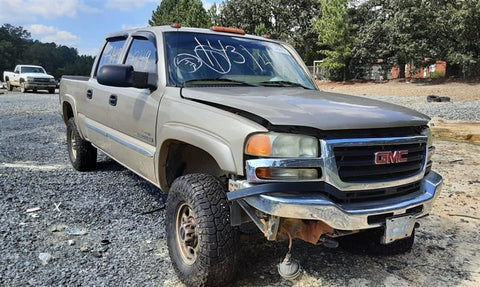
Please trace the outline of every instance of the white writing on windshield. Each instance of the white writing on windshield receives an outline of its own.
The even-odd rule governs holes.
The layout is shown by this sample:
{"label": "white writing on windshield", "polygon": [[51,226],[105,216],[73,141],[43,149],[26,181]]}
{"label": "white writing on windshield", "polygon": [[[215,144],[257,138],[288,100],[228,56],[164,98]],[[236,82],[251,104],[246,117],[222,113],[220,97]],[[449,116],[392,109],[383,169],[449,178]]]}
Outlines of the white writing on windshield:
{"label": "white writing on windshield", "polygon": [[179,53],[174,59],[174,64],[181,70],[190,73],[194,73],[204,66],[213,71],[220,74],[227,74],[231,71],[232,63],[239,65],[244,65],[249,58],[259,70],[263,72],[266,66],[271,65],[271,63],[266,55],[259,54],[256,56],[243,45],[234,46],[232,45],[224,45],[219,39],[217,42],[218,46],[214,47],[211,42],[207,39],[206,44],[202,44],[196,36],[194,39],[197,44],[194,48],[192,53]]}

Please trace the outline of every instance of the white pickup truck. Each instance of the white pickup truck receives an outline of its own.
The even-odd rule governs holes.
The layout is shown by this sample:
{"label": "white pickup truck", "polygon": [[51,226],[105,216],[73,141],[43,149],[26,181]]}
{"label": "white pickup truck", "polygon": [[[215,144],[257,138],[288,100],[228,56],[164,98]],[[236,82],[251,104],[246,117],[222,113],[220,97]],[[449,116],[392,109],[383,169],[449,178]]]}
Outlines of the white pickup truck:
{"label": "white pickup truck", "polygon": [[46,73],[45,69],[41,66],[29,65],[16,65],[14,72],[5,71],[3,77],[4,81],[6,84],[8,90],[12,91],[14,87],[20,87],[21,92],[24,93],[32,89],[35,93],[38,90],[46,90],[52,94],[55,92],[56,84],[57,84],[53,76]]}

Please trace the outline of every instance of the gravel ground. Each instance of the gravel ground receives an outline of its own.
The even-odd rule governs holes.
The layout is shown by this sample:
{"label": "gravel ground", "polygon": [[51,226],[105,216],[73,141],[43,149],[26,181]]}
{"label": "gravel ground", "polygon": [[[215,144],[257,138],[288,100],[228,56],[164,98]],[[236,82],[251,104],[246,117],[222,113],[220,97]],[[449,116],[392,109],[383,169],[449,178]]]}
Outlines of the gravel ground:
{"label": "gravel ground", "polygon": [[387,96],[370,96],[364,95],[361,97],[365,97],[383,101],[393,103],[411,108],[428,115],[433,118],[436,117],[451,120],[476,121],[480,121],[480,95],[478,101],[447,102],[426,102],[426,98],[422,97],[409,97]]}
{"label": "gravel ground", "polygon": [[[164,209],[165,197],[156,188],[100,153],[97,171],[79,173],[70,166],[66,150],[65,127],[58,113],[58,96],[45,94],[22,94],[14,92],[0,95],[0,232],[0,286],[176,286],[181,285],[173,271],[166,246],[164,227]],[[474,219],[480,217],[480,173],[478,169],[480,146],[440,141],[437,145],[436,163],[434,168],[444,175],[446,185],[436,204],[432,215],[422,220],[413,251],[402,256],[378,257],[351,254],[341,249],[331,250],[298,241],[294,242],[294,257],[302,262],[303,275],[295,282],[283,281],[276,272],[276,265],[285,255],[287,242],[267,242],[257,235],[243,235],[237,286],[478,286],[480,279],[480,220]],[[74,230],[88,233],[75,236],[66,233]],[[27,214],[28,209],[36,207],[41,209]]]}

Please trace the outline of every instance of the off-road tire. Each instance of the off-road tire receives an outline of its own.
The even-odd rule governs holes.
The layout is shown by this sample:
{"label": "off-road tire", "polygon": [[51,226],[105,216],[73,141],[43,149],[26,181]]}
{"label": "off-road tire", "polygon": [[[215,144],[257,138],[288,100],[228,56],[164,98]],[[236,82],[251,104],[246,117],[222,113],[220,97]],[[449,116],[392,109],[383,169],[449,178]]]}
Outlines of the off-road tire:
{"label": "off-road tire", "polygon": [[83,171],[90,170],[94,168],[96,164],[97,153],[97,149],[91,145],[91,143],[83,139],[80,135],[77,128],[73,117],[68,120],[67,125],[67,144],[69,156],[72,165],[76,170]]}
{"label": "off-road tire", "polygon": [[48,90],[49,94],[54,94],[55,93],[55,89],[53,88],[49,89]]}
{"label": "off-road tire", "polygon": [[378,228],[338,238],[341,247],[350,252],[357,254],[362,254],[386,256],[401,254],[411,251],[414,242],[415,232],[415,228],[413,231],[411,236],[406,238],[397,240],[389,244],[381,244],[380,241],[383,234],[383,228]]}
{"label": "off-road tire", "polygon": [[20,83],[20,89],[21,93],[26,93],[27,91],[27,90],[25,86],[25,82],[21,82],[23,83]]}
{"label": "off-road tire", "polygon": [[[188,286],[226,286],[232,283],[236,273],[236,259],[238,239],[238,233],[237,228],[231,226],[229,207],[227,202],[224,187],[214,176],[203,174],[190,174],[178,178],[174,181],[168,194],[166,209],[166,223],[167,243],[172,264],[180,280]],[[196,251],[190,262],[186,259],[181,239],[181,228],[179,229],[179,221],[183,218],[180,214],[183,208],[190,208],[195,227],[196,241],[195,247]]]}
{"label": "off-road tire", "polygon": [[8,92],[9,91],[13,91],[13,86],[11,85],[9,79],[6,83],[7,87]]}

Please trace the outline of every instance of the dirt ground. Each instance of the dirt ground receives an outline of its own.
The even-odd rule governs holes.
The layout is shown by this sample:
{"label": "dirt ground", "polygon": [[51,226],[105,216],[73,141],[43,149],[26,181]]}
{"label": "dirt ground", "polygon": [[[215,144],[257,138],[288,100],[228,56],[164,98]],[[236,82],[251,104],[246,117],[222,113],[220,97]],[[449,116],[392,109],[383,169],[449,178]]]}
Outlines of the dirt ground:
{"label": "dirt ground", "polygon": [[420,96],[425,97],[429,95],[446,96],[450,97],[458,102],[476,100],[480,100],[480,82],[467,83],[459,82],[446,82],[440,83],[422,82],[412,83],[399,81],[379,82],[381,83],[369,82],[348,82],[344,83],[340,82],[329,82],[317,81],[317,83],[321,89],[326,91],[360,96],[364,95],[381,96],[394,96],[409,97]]}

